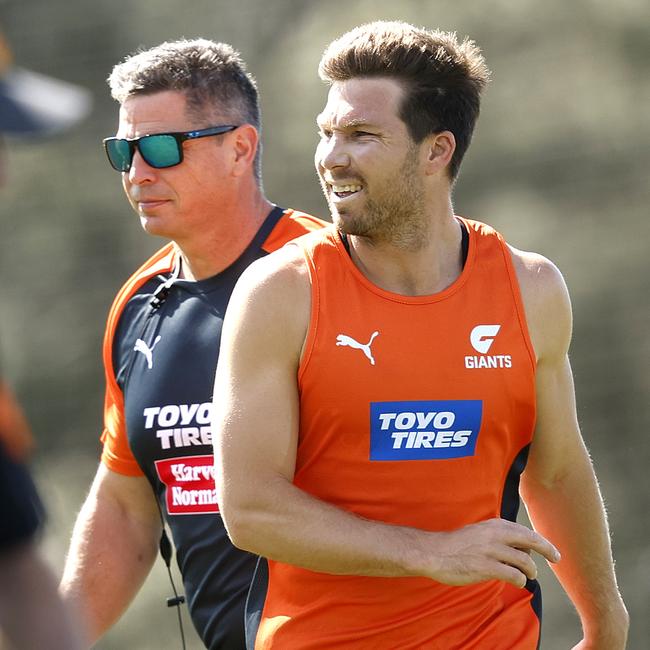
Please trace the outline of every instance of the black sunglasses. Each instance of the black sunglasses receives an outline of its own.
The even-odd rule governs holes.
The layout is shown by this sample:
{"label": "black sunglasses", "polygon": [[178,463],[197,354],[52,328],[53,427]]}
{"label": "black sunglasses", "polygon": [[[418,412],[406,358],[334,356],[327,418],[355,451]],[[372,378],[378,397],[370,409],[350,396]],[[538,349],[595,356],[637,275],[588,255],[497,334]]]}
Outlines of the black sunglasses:
{"label": "black sunglasses", "polygon": [[183,160],[183,141],[222,134],[236,129],[239,125],[221,125],[204,129],[182,132],[163,133],[146,135],[137,138],[129,139],[110,137],[103,140],[103,145],[112,168],[120,172],[128,172],[131,167],[134,154],[137,148],[145,162],[150,166],[158,169],[171,167],[180,164]]}

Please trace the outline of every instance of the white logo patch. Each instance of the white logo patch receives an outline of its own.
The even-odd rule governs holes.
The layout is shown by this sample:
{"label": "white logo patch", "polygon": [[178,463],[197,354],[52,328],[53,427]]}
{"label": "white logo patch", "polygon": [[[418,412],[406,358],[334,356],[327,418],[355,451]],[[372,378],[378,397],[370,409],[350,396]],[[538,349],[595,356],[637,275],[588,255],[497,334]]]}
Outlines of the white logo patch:
{"label": "white logo patch", "polygon": [[488,352],[493,342],[501,327],[500,325],[476,325],[473,329],[470,335],[470,341],[475,350],[482,354],[484,354]]}
{"label": "white logo patch", "polygon": [[352,348],[361,350],[368,359],[372,365],[375,365],[375,360],[371,351],[371,346],[375,338],[379,333],[379,331],[374,331],[367,344],[362,344],[357,341],[348,335],[342,334],[337,335],[336,344],[338,346],[348,346]]}
{"label": "white logo patch", "polygon": [[153,364],[153,351],[157,343],[161,340],[161,335],[157,335],[150,349],[148,346],[142,339],[138,338],[135,343],[133,350],[137,352],[141,352],[145,356],[147,363],[148,368],[152,370]]}
{"label": "white logo patch", "polygon": [[465,356],[465,367],[468,369],[481,369],[512,368],[512,359],[511,355],[502,354],[494,355],[487,355],[487,353],[493,345],[495,339],[501,328],[501,325],[495,324],[490,325],[478,325],[473,328],[470,334],[470,342],[472,346],[481,355],[471,355]]}

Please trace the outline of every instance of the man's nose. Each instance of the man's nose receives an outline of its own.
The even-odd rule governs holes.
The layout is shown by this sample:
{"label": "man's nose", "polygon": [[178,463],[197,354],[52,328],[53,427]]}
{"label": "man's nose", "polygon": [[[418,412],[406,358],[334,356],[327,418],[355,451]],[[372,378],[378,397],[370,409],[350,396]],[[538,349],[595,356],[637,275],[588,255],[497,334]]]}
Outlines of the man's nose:
{"label": "man's nose", "polygon": [[143,158],[136,147],[133,156],[130,169],[128,173],[128,178],[130,183],[138,185],[147,182],[151,182],[155,179],[156,169],[149,165]]}
{"label": "man's nose", "polygon": [[327,170],[332,170],[337,168],[350,166],[350,156],[344,140],[340,135],[333,135],[328,138],[321,140],[317,148],[316,155],[316,162],[318,167]]}

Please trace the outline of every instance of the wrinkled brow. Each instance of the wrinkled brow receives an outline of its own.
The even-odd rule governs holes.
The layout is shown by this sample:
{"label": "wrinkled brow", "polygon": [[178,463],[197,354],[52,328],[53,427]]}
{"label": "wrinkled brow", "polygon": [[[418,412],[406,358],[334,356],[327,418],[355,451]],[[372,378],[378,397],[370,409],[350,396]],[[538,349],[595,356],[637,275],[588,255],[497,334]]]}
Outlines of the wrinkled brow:
{"label": "wrinkled brow", "polygon": [[[347,119],[343,118],[336,126],[337,129],[346,130],[357,128],[361,126],[367,127],[372,123],[364,118],[359,118]],[[322,113],[317,116],[316,120],[318,127],[332,126],[331,120]]]}

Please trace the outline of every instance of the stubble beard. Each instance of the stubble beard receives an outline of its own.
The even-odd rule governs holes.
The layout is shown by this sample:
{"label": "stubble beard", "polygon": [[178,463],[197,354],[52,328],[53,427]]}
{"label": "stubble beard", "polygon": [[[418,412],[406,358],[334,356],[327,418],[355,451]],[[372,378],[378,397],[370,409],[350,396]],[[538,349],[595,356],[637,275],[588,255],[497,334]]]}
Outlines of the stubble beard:
{"label": "stubble beard", "polygon": [[353,211],[340,208],[327,197],[334,225],[342,232],[350,236],[362,238],[374,246],[387,244],[403,250],[416,251],[424,247],[428,240],[428,229],[426,225],[423,184],[417,173],[417,158],[414,150],[410,150],[406,155],[398,176],[392,184],[375,192],[375,197],[368,196],[363,207]]}

